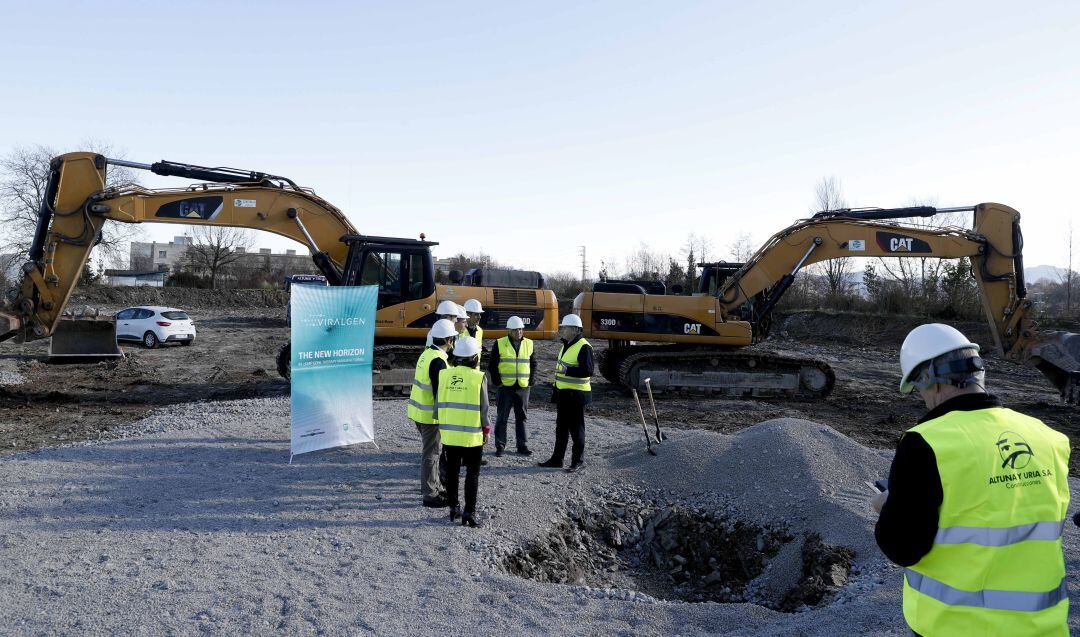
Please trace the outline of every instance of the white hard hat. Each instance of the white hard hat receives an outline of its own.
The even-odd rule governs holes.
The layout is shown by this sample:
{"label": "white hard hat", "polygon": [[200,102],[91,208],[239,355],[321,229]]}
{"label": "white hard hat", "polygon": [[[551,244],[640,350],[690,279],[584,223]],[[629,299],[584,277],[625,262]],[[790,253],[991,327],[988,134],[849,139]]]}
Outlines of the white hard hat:
{"label": "white hard hat", "polygon": [[952,351],[969,348],[979,351],[979,346],[971,342],[958,330],[945,324],[932,323],[916,327],[906,337],[901,347],[900,356],[902,377],[900,387],[902,393],[909,393],[915,388],[909,377],[919,365]]}
{"label": "white hard hat", "polygon": [[480,354],[480,347],[475,338],[468,336],[462,336],[457,339],[453,351],[453,355],[458,357],[465,358]]}
{"label": "white hard hat", "polygon": [[457,308],[457,304],[452,301],[446,300],[440,302],[435,313],[440,316],[456,316],[458,313]]}
{"label": "white hard hat", "polygon": [[478,313],[483,313],[483,309],[481,304],[478,300],[474,299],[470,299],[465,302],[464,307],[467,312]]}
{"label": "white hard hat", "polygon": [[457,309],[457,315],[459,319],[467,319],[468,315],[466,309],[458,304]]}
{"label": "white hard hat", "polygon": [[524,322],[520,317],[516,316],[512,316],[507,320],[506,327],[508,329],[524,329]]}
{"label": "white hard hat", "polygon": [[575,327],[582,328],[583,326],[582,322],[579,316],[575,314],[569,314],[564,316],[560,324],[560,327],[565,326],[571,326]]}
{"label": "white hard hat", "polygon": [[457,335],[457,331],[456,328],[452,322],[446,319],[440,319],[435,322],[429,333],[433,338],[446,338]]}

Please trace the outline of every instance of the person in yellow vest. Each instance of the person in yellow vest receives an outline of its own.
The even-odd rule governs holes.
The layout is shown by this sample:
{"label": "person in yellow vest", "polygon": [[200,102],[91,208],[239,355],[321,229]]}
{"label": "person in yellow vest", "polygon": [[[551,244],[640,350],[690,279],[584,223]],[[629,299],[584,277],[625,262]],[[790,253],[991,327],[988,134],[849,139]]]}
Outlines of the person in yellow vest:
{"label": "person in yellow vest", "polygon": [[515,440],[518,453],[525,456],[532,454],[527,445],[526,422],[530,393],[536,365],[533,340],[524,337],[524,322],[519,316],[511,316],[506,323],[508,335],[497,340],[491,351],[488,366],[492,381],[497,389],[497,413],[494,431],[496,457],[502,457],[507,441],[507,425],[511,409],[515,415]]}
{"label": "person in yellow vest", "polygon": [[903,613],[910,630],[921,636],[957,635],[1068,636],[1068,603],[1061,538],[1069,502],[1068,476],[1070,448],[1068,438],[1035,419],[1004,407],[985,390],[985,372],[978,346],[950,326],[929,323],[911,330],[901,347],[901,393],[917,391],[929,411],[901,437],[892,463],[887,490],[872,501],[880,515],[874,532],[879,547],[890,560],[905,568],[903,579]]}
{"label": "person in yellow vest", "polygon": [[468,335],[474,338],[483,353],[483,330],[479,325],[483,312],[482,304],[477,299],[468,299],[463,306],[467,315],[467,321],[466,328]]}
{"label": "person in yellow vest", "polygon": [[582,336],[583,329],[580,317],[570,313],[560,322],[560,337],[563,344],[556,362],[555,379],[552,401],[557,407],[555,444],[551,458],[538,466],[550,468],[562,468],[568,437],[573,439],[571,463],[567,471],[574,472],[584,466],[583,458],[585,443],[584,412],[586,406],[591,403],[591,386],[590,379],[593,373],[593,355],[591,346]]}
{"label": "person in yellow vest", "polygon": [[468,315],[464,307],[460,305],[456,305],[457,315],[457,320],[455,324],[456,328],[458,331],[458,336],[469,336],[468,329]]}
{"label": "person in yellow vest", "polygon": [[[436,309],[435,316],[435,320],[447,319],[453,326],[458,321],[458,305],[452,301],[445,300],[440,302]],[[432,344],[432,337],[429,330],[425,347],[430,347]]]}
{"label": "person in yellow vest", "polygon": [[429,334],[433,343],[423,351],[417,362],[407,407],[408,417],[414,421],[422,439],[422,454],[420,472],[421,492],[424,507],[439,508],[447,506],[447,501],[440,488],[440,463],[441,441],[436,419],[436,401],[439,378],[447,367],[448,352],[454,345],[457,334],[456,329],[450,321],[442,319],[435,322]]}
{"label": "person in yellow vest", "polygon": [[[485,374],[475,367],[481,351],[475,339],[466,336],[457,338],[450,361],[452,366],[441,373],[438,383],[436,406],[436,416],[443,447],[446,453],[446,476],[447,498],[450,509],[450,520],[455,521],[460,515],[462,525],[475,528],[480,525],[476,518],[478,485],[483,445],[487,443],[489,431],[487,380]],[[463,464],[466,470],[464,512],[459,506],[459,471]]]}

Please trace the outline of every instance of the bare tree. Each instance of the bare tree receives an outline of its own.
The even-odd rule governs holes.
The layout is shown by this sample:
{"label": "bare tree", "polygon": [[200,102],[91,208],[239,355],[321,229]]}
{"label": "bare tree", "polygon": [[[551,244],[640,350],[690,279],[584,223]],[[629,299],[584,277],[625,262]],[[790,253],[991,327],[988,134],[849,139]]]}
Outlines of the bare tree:
{"label": "bare tree", "polygon": [[[16,147],[0,159],[0,225],[4,230],[5,238],[10,247],[21,253],[27,252],[32,241],[47,184],[51,159],[59,154],[55,149],[40,145]],[[142,233],[136,224],[108,222],[103,226],[100,240],[97,245],[99,261],[115,266],[123,265],[127,251],[128,243]],[[106,177],[106,187],[124,188],[138,183],[133,171],[120,167],[109,167]],[[90,142],[84,145],[95,152],[108,156],[112,150],[106,145]]]}
{"label": "bare tree", "polygon": [[187,250],[184,256],[184,265],[195,273],[206,272],[210,279],[211,289],[216,289],[218,276],[223,268],[243,258],[252,242],[248,232],[238,227],[197,225],[192,227],[192,244]]}
{"label": "bare tree", "polygon": [[[831,307],[836,308],[840,307],[842,299],[851,293],[853,285],[850,279],[852,265],[850,257],[841,257],[822,261],[819,265],[819,269],[824,275],[828,288],[828,296]],[[847,207],[840,180],[834,177],[821,177],[815,188],[814,202],[810,212],[815,212],[840,209]]]}
{"label": "bare tree", "polygon": [[740,233],[728,246],[729,257],[733,262],[744,263],[750,260],[757,251],[757,245],[749,233]]}
{"label": "bare tree", "polygon": [[1071,307],[1072,291],[1074,280],[1076,274],[1073,267],[1074,263],[1074,250],[1073,227],[1071,219],[1067,225],[1065,238],[1067,266],[1065,271],[1059,275],[1060,282],[1064,288],[1065,294],[1065,312],[1066,316],[1071,316],[1072,311]]}
{"label": "bare tree", "polygon": [[626,277],[633,279],[641,279],[660,280],[660,272],[667,269],[667,258],[663,255],[652,252],[647,243],[643,241],[638,244],[638,248],[625,259]]}

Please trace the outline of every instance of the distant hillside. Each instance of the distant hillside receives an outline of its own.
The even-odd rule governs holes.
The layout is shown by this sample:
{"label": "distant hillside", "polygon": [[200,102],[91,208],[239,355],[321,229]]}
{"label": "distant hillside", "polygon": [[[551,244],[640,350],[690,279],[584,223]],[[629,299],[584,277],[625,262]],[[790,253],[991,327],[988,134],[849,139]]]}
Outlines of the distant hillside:
{"label": "distant hillside", "polygon": [[1048,265],[1039,265],[1041,266],[1025,267],[1025,275],[1028,283],[1034,283],[1043,280],[1058,282],[1065,273],[1067,269]]}

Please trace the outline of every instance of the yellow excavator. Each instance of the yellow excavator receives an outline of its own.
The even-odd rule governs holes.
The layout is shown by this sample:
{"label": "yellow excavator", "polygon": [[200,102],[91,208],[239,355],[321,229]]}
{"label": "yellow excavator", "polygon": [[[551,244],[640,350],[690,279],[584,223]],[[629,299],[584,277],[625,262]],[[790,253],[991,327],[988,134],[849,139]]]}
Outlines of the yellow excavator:
{"label": "yellow excavator", "polygon": [[[639,389],[648,377],[654,389],[708,394],[815,399],[827,395],[834,385],[834,373],[825,362],[775,356],[748,348],[768,337],[774,308],[802,268],[816,262],[845,257],[968,258],[981,294],[981,300],[997,354],[1005,359],[1037,367],[1070,403],[1080,402],[1080,335],[1039,331],[1033,319],[1033,302],[1026,297],[1019,212],[1001,204],[985,203],[961,208],[912,207],[893,209],[846,209],[820,212],[773,235],[746,263],[705,263],[699,290],[693,295],[667,294],[661,283],[646,281],[601,281],[574,299],[574,310],[581,318],[588,338],[609,340],[598,366],[610,382]],[[921,227],[896,221],[958,212],[974,213],[972,229]]]}
{"label": "yellow excavator", "polygon": [[[526,334],[535,339],[553,339],[557,333],[558,311],[554,292],[544,288],[540,276],[532,288],[436,284],[430,241],[361,235],[338,208],[287,178],[260,172],[198,166],[165,161],[148,164],[112,159],[90,152],[75,152],[52,159],[47,186],[27,261],[22,266],[22,281],[0,312],[0,339],[34,340],[52,336],[51,353],[59,356],[105,356],[119,354],[115,341],[115,320],[81,316],[63,321],[65,307],[95,244],[100,240],[102,225],[109,221],[231,226],[271,232],[308,245],[315,265],[330,285],[377,285],[379,293],[376,318],[375,381],[376,390],[400,390],[411,385],[415,356],[435,318],[435,307],[445,299],[461,304],[473,297],[486,307],[481,326],[493,339],[505,335],[505,320],[514,314],[521,317],[527,326]],[[105,188],[106,171],[110,165],[147,170],[159,175],[198,181],[195,185],[177,189]],[[278,357],[278,369],[287,379],[289,354],[286,343]]]}

